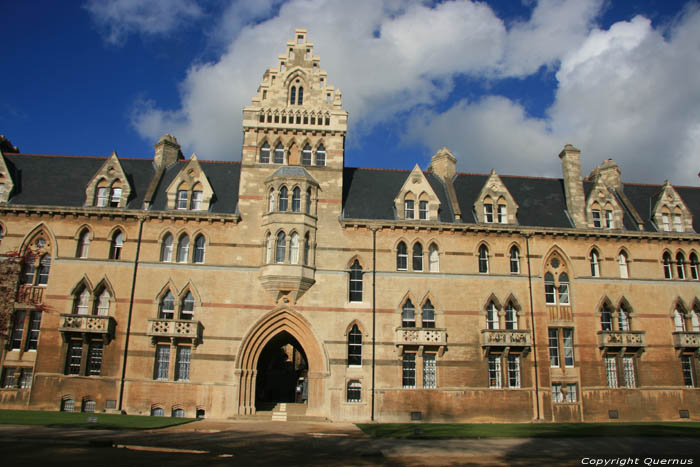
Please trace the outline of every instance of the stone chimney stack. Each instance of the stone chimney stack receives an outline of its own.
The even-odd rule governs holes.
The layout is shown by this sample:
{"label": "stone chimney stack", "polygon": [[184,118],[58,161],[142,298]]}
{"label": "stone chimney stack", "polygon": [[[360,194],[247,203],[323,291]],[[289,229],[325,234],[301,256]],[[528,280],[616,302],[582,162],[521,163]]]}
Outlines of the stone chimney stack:
{"label": "stone chimney stack", "polygon": [[614,189],[618,192],[622,191],[621,170],[613,159],[608,159],[595,168],[588,176],[585,180],[596,182],[601,179],[603,183],[609,187]]}
{"label": "stone chimney stack", "polygon": [[581,228],[585,228],[587,224],[585,213],[585,199],[582,178],[580,160],[580,150],[567,143],[559,155],[562,162],[562,171],[568,212],[576,227]]}
{"label": "stone chimney stack", "polygon": [[161,138],[155,146],[154,162],[158,168],[165,168],[179,160],[183,160],[184,157],[181,151],[181,148],[174,136],[166,133]]}
{"label": "stone chimney stack", "polygon": [[446,181],[451,181],[456,173],[456,159],[446,147],[443,147],[432,156],[429,170],[436,174]]}

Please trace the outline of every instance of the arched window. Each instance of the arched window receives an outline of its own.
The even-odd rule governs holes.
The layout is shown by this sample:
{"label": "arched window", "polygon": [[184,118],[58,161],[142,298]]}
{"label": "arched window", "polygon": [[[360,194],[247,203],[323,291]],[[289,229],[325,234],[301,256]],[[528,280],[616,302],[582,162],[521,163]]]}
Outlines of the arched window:
{"label": "arched window", "polygon": [[487,306],[486,314],[487,328],[492,330],[499,329],[499,320],[498,311],[493,301],[491,301]]}
{"label": "arched window", "polygon": [[306,197],[305,212],[308,214],[310,214],[311,209],[312,193],[311,189],[309,188],[306,193]]}
{"label": "arched window", "polygon": [[685,318],[683,314],[677,309],[674,310],[674,316],[673,314],[675,332],[685,332],[686,330]]}
{"label": "arched window", "polygon": [[285,259],[286,247],[286,235],[284,231],[280,231],[277,235],[276,242],[275,263],[284,263]]}
{"label": "arched window", "polygon": [[618,313],[617,319],[618,323],[618,331],[630,331],[630,324],[629,313],[625,306],[621,304],[618,309],[617,313]]}
{"label": "arched window", "polygon": [[397,270],[407,270],[407,263],[408,257],[406,244],[402,240],[397,246]]}
{"label": "arched window", "polygon": [[88,258],[88,253],[90,241],[90,233],[87,228],[82,230],[79,236],[76,254],[77,258]]}
{"label": "arched window", "polygon": [[36,267],[32,259],[26,259],[23,264],[22,273],[20,279],[21,284],[25,284],[32,285],[34,284],[34,278],[36,270]]}
{"label": "arched window", "polygon": [[[98,207],[106,207],[108,200],[108,190],[107,186],[97,187],[96,194],[95,205]],[[101,183],[106,183],[103,179]]]}
{"label": "arched window", "polygon": [[679,252],[676,256],[677,278],[681,280],[685,280],[685,261],[683,253]]}
{"label": "arched window", "polygon": [[570,301],[569,290],[569,282],[567,273],[562,273],[559,277],[558,299],[560,305],[569,305]]}
{"label": "arched window", "polygon": [[109,292],[105,287],[99,295],[97,299],[97,316],[109,316],[110,300],[111,297]]}
{"label": "arched window", "polygon": [[402,308],[402,327],[408,327],[412,328],[415,327],[415,309],[410,299],[407,299]]}
{"label": "arched window", "polygon": [[415,203],[414,199],[408,197],[410,196],[408,195],[413,196],[414,195],[408,194],[404,200],[404,218],[407,219],[414,219],[415,213]]}
{"label": "arched window", "polygon": [[320,145],[319,145],[316,151],[316,166],[325,166],[326,164],[326,152],[325,148],[323,144],[322,144]]}
{"label": "arched window", "polygon": [[295,105],[296,103],[296,87],[294,86],[293,85],[290,89],[290,105]]}
{"label": "arched window", "polygon": [[77,297],[75,304],[75,309],[74,313],[76,314],[85,315],[89,314],[89,310],[90,300],[91,295],[88,289],[84,287]]}
{"label": "arched window", "polygon": [[544,275],[545,293],[545,298],[546,304],[552,305],[556,304],[556,292],[555,287],[554,278],[552,274],[548,272]]}
{"label": "arched window", "polygon": [[431,243],[429,249],[429,268],[430,272],[439,272],[439,251],[438,247],[435,243]]}
{"label": "arched window", "polygon": [[613,328],[612,323],[612,313],[610,308],[607,303],[602,305],[601,312],[601,331],[612,331]]}
{"label": "arched window", "polygon": [[361,402],[362,398],[362,386],[360,381],[352,380],[347,382],[346,397],[346,402]]}
{"label": "arched window", "polygon": [[629,278],[628,261],[627,254],[623,251],[621,251],[618,256],[619,269],[620,277],[623,278]]}
{"label": "arched window", "polygon": [[357,325],[355,324],[350,331],[348,335],[348,366],[362,366],[362,335]]}
{"label": "arched window", "polygon": [[510,272],[513,274],[520,274],[520,265],[519,250],[517,246],[512,246],[510,250]]}
{"label": "arched window", "polygon": [[200,234],[195,239],[194,263],[201,264],[205,263],[205,245],[206,241],[204,236]]}
{"label": "arched window", "polygon": [[202,210],[203,192],[201,189],[201,185],[197,184],[193,189],[190,207],[191,210]]}
{"label": "arched window", "polygon": [[298,213],[301,209],[301,193],[299,187],[295,187],[293,190],[292,197],[292,212]]}
{"label": "arched window", "polygon": [[362,302],[363,298],[363,272],[358,260],[355,260],[352,265],[350,269],[349,282],[349,302]]}
{"label": "arched window", "polygon": [[184,263],[188,262],[189,258],[189,254],[190,240],[188,234],[183,234],[179,239],[177,247],[177,263]]}
{"label": "arched window", "polygon": [[173,236],[169,233],[163,237],[161,253],[161,262],[172,262],[173,246]]}
{"label": "arched window", "polygon": [[489,266],[488,249],[485,245],[481,245],[479,249],[479,253],[478,264],[480,273],[489,273]]}
{"label": "arched window", "polygon": [[123,236],[122,232],[118,230],[113,234],[111,243],[110,254],[109,259],[119,260],[121,257],[122,250],[123,244]]}
{"label": "arched window", "polygon": [[164,417],[164,409],[160,407],[155,407],[151,409],[151,416],[162,417]]}
{"label": "arched window", "polygon": [[664,277],[667,279],[672,279],[672,268],[671,264],[672,262],[670,254],[666,251],[663,255],[663,261]]}
{"label": "arched window", "polygon": [[195,301],[192,294],[189,290],[184,297],[181,304],[180,319],[187,320],[192,320],[194,313],[194,305]]}
{"label": "arched window", "polygon": [[273,162],[279,164],[285,163],[284,162],[284,149],[281,143],[280,144],[279,142],[274,151],[274,157]]}
{"label": "arched window", "polygon": [[310,247],[310,235],[308,232],[305,234],[304,241],[304,265],[308,265],[309,263]]}
{"label": "arched window", "polygon": [[291,234],[290,241],[290,264],[299,264],[299,234],[295,232]]}
{"label": "arched window", "polygon": [[279,195],[278,206],[278,210],[281,212],[286,212],[288,209],[288,190],[286,186],[282,186],[280,189]]}
{"label": "arched window", "polygon": [[597,250],[593,249],[589,255],[591,274],[592,277],[600,277],[599,256]]}
{"label": "arched window", "polygon": [[259,159],[260,163],[269,163],[270,161],[270,147],[269,145],[266,141],[262,146],[260,150],[260,152]]}
{"label": "arched window", "polygon": [[119,207],[121,199],[122,193],[122,189],[118,180],[113,183],[111,190],[110,202],[109,203],[110,207]]}
{"label": "arched window", "polygon": [[301,85],[298,89],[298,105],[302,105],[303,103],[303,92],[304,90],[302,86]]}
{"label": "arched window", "polygon": [[421,317],[422,321],[422,328],[435,328],[435,310],[433,305],[429,299],[423,304]]}
{"label": "arched window", "polygon": [[426,200],[420,200],[419,203],[419,216],[418,216],[420,220],[428,220],[429,216],[429,208],[428,201]]}
{"label": "arched window", "polygon": [[418,242],[413,245],[412,265],[414,271],[423,271],[423,249],[421,244]]}
{"label": "arched window", "polygon": [[515,307],[512,302],[508,302],[505,309],[505,319],[506,329],[513,330],[518,329],[518,316],[517,311]]}
{"label": "arched window", "polygon": [[51,256],[47,254],[41,258],[39,263],[38,276],[37,285],[47,285],[51,266]]}
{"label": "arched window", "polygon": [[310,145],[306,144],[303,149],[302,152],[302,156],[301,161],[302,165],[311,165],[312,163],[312,149]]}
{"label": "arched window", "polygon": [[266,239],[266,264],[270,264],[272,260],[272,237],[270,233],[268,233]]}
{"label": "arched window", "polygon": [[484,201],[483,205],[484,215],[484,223],[493,223],[494,220],[493,205],[491,198],[487,197]]}
{"label": "arched window", "polygon": [[274,212],[275,208],[275,192],[274,188],[271,188],[268,194],[268,211],[270,212]]}
{"label": "arched window", "polygon": [[698,257],[695,253],[691,253],[689,259],[689,263],[690,275],[693,280],[698,280],[700,279],[699,272],[700,267],[699,266]]}
{"label": "arched window", "polygon": [[699,332],[700,330],[699,310],[697,308],[697,304],[696,306],[690,313],[692,332]]}
{"label": "arched window", "polygon": [[160,303],[159,312],[159,319],[174,319],[174,315],[175,301],[173,294],[169,291],[163,296]]}

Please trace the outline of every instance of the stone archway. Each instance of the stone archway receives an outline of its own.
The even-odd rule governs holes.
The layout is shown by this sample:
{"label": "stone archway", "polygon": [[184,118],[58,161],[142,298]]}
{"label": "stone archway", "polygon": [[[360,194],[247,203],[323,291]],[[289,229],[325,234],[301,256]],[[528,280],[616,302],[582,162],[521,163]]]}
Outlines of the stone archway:
{"label": "stone archway", "polygon": [[236,372],[238,380],[238,414],[254,414],[256,410],[255,404],[258,363],[265,347],[269,343],[279,335],[285,333],[290,335],[302,348],[308,364],[308,397],[307,414],[322,416],[326,404],[324,387],[324,381],[329,374],[328,367],[328,360],[308,321],[299,314],[289,309],[279,309],[271,312],[258,321],[242,341],[236,363]]}

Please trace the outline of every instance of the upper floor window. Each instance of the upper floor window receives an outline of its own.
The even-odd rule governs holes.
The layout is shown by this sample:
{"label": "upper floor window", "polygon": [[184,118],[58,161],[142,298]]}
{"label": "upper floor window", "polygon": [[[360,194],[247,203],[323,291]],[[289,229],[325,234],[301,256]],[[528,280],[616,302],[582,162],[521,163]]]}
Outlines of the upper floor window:
{"label": "upper floor window", "polygon": [[290,89],[290,97],[289,101],[290,105],[295,105],[296,103],[296,86],[292,86]]}
{"label": "upper floor window", "polygon": [[161,262],[171,262],[173,253],[173,237],[169,232],[163,238],[161,250]]}
{"label": "upper floor window", "polygon": [[567,273],[562,273],[559,277],[559,281],[558,294],[559,304],[564,305],[570,305],[569,286],[569,282]]}
{"label": "upper floor window", "polygon": [[110,207],[119,207],[122,194],[122,188],[120,187],[114,187],[113,185],[111,192],[110,203]]}
{"label": "upper floor window", "polygon": [[358,260],[355,260],[352,265],[350,269],[349,282],[349,302],[362,302],[363,298],[363,272]]}
{"label": "upper floor window", "polygon": [[700,321],[698,315],[699,313],[697,309],[691,310],[690,312],[686,312],[682,307],[679,306],[674,309],[673,315],[674,329],[675,332],[686,332],[689,330],[693,332],[700,332]]}
{"label": "upper floor window", "polygon": [[562,362],[561,356],[562,352],[564,356],[563,360],[564,367],[574,367],[574,347],[573,328],[549,328],[548,333],[548,338],[550,361],[550,367],[560,367]]}
{"label": "upper floor window", "polygon": [[362,334],[357,325],[358,324],[354,324],[348,335],[348,366],[362,366]]}
{"label": "upper floor window", "polygon": [[192,192],[191,209],[192,210],[202,210],[203,192],[200,190],[195,190]]}
{"label": "upper floor window", "polygon": [[694,252],[690,254],[689,259],[689,265],[690,275],[693,280],[698,280],[700,279],[699,274],[699,268],[700,270],[697,253],[694,253]]}
{"label": "upper floor window", "polygon": [[309,232],[307,232],[304,237],[304,248],[303,255],[304,253],[303,261],[304,265],[308,265],[309,263],[310,251],[310,236]]}
{"label": "upper floor window", "polygon": [[508,205],[499,203],[497,206],[497,222],[502,224],[506,224],[508,222],[507,219],[507,206]]}
{"label": "upper floor window", "polygon": [[268,232],[266,239],[266,264],[270,264],[272,260],[272,235]]}
{"label": "upper floor window", "polygon": [[614,222],[613,211],[610,209],[606,209],[605,212],[605,227],[609,229],[610,229],[614,228]]}
{"label": "upper floor window", "polygon": [[629,312],[624,305],[621,304],[618,308],[617,315],[617,319],[618,329],[621,331],[630,331],[630,316]]}
{"label": "upper floor window", "polygon": [[420,200],[419,203],[419,219],[422,220],[428,220],[429,217],[428,202],[427,200]]}
{"label": "upper floor window", "polygon": [[404,215],[405,219],[414,219],[414,200],[412,199],[406,199],[404,202]]}
{"label": "upper floor window", "polygon": [[301,208],[301,192],[298,186],[293,189],[292,198],[292,212],[300,212]]}
{"label": "upper floor window", "polygon": [[423,328],[435,328],[435,310],[432,303],[429,298],[423,305],[422,310],[421,319]]}
{"label": "upper floor window", "polygon": [[111,296],[108,290],[104,288],[97,298],[97,316],[105,316],[109,315],[110,302]]}
{"label": "upper floor window", "polygon": [[431,243],[429,249],[429,268],[430,272],[439,272],[439,251],[437,246],[435,243]]}
{"label": "upper floor window", "polygon": [[86,228],[81,231],[78,239],[78,243],[77,247],[76,256],[79,258],[88,258],[88,253],[90,241],[90,231]]}
{"label": "upper floor window", "polygon": [[205,263],[205,248],[206,240],[204,236],[200,234],[195,239],[194,263],[201,264]]}
{"label": "upper floor window", "polygon": [[669,213],[662,213],[662,230],[666,232],[670,231],[671,230],[670,225]]}
{"label": "upper floor window", "polygon": [[302,165],[311,165],[312,161],[312,150],[310,145],[306,144],[303,149],[302,151],[302,155],[301,160]]}
{"label": "upper floor window", "polygon": [[290,237],[290,250],[289,259],[291,264],[298,264],[299,260],[299,235],[297,232],[293,232]]}
{"label": "upper floor window", "polygon": [[86,315],[89,314],[90,300],[91,296],[90,292],[87,288],[83,288],[81,292],[77,296],[75,301],[74,312],[76,314]]}
{"label": "upper floor window", "polygon": [[627,254],[623,251],[621,251],[618,256],[619,272],[621,278],[629,278],[628,261]]}
{"label": "upper floor window", "polygon": [[177,251],[177,263],[184,263],[188,262],[189,256],[190,240],[188,234],[182,234],[178,240]]}
{"label": "upper floor window", "polygon": [[683,232],[682,217],[680,213],[674,213],[673,216],[673,222],[674,230],[677,232]]}
{"label": "upper floor window", "polygon": [[96,206],[101,207],[105,207],[107,206],[108,196],[108,188],[106,187],[99,187],[97,188],[96,197],[96,203],[95,201]]}
{"label": "upper floor window", "polygon": [[495,330],[500,328],[499,321],[498,311],[496,306],[492,300],[487,306],[486,315],[486,319],[487,329]]}
{"label": "upper floor window", "polygon": [[286,235],[284,231],[280,231],[277,235],[276,241],[276,245],[275,262],[278,263],[284,263],[285,259],[286,251]]}
{"label": "upper floor window", "polygon": [[174,297],[171,291],[168,291],[165,296],[162,297],[159,308],[159,319],[174,319],[175,301]]}
{"label": "upper floor window", "polygon": [[298,89],[298,96],[297,103],[298,105],[302,105],[303,104],[304,90],[304,89],[301,85]]}
{"label": "upper floor window", "polygon": [[484,222],[487,223],[493,223],[494,221],[493,204],[489,202],[487,203],[485,202],[483,206],[484,210]]}
{"label": "upper floor window", "polygon": [[288,190],[286,186],[282,186],[279,191],[278,210],[281,212],[286,212],[288,208]]}
{"label": "upper floor window", "polygon": [[195,302],[194,297],[189,290],[183,299],[181,304],[180,319],[187,320],[192,320],[194,315],[194,306]]}
{"label": "upper floor window", "polygon": [[272,213],[275,209],[275,192],[274,188],[271,188],[268,194],[268,211]]}
{"label": "upper floor window", "polygon": [[260,150],[260,152],[259,159],[260,163],[269,163],[270,161],[270,152],[271,152],[269,144],[266,141],[262,146]]}
{"label": "upper floor window", "polygon": [[599,255],[596,249],[592,250],[589,256],[590,263],[591,275],[593,277],[600,277]]}
{"label": "upper floor window", "polygon": [[112,238],[110,250],[110,259],[119,260],[121,257],[123,245],[123,235],[121,231],[118,230],[113,234]]}
{"label": "upper floor window", "polygon": [[415,327],[415,309],[410,299],[407,299],[402,308],[402,327],[411,327],[411,328]]}
{"label": "upper floor window", "polygon": [[513,274],[520,274],[520,265],[519,250],[517,246],[512,246],[510,250],[510,272]]}
{"label": "upper floor window", "polygon": [[325,148],[323,144],[319,145],[316,151],[316,166],[325,166],[326,164],[326,152]]}
{"label": "upper floor window", "polygon": [[273,162],[277,164],[283,164],[284,162],[284,149],[281,143],[280,144],[279,142],[274,151],[274,157]]}
{"label": "upper floor window", "polygon": [[672,266],[671,264],[672,262],[670,254],[666,251],[663,255],[663,263],[664,277],[667,279],[672,279],[673,275],[672,274]]}
{"label": "upper floor window", "polygon": [[51,256],[47,254],[42,256],[40,260],[37,278],[37,285],[47,285],[51,266]]}
{"label": "upper floor window", "polygon": [[407,270],[407,263],[408,259],[407,246],[402,240],[397,246],[397,270]]}
{"label": "upper floor window", "polygon": [[683,253],[679,252],[676,256],[676,260],[677,276],[678,279],[683,280],[685,279],[685,261]]}
{"label": "upper floor window", "polygon": [[592,212],[593,227],[596,228],[601,228],[602,226],[601,213],[600,209],[592,209],[591,214]]}
{"label": "upper floor window", "polygon": [[481,245],[479,249],[479,255],[478,259],[479,273],[489,273],[489,262],[488,249],[485,245]]}
{"label": "upper floor window", "polygon": [[505,314],[505,319],[506,329],[513,330],[518,329],[518,314],[516,309],[512,302],[509,301],[506,305]]}
{"label": "upper floor window", "polygon": [[308,188],[306,192],[305,208],[305,212],[308,214],[312,213],[311,212],[312,194],[311,188]]}
{"label": "upper floor window", "polygon": [[186,210],[188,206],[188,191],[186,190],[178,190],[177,193],[177,203],[176,208],[179,210]]}
{"label": "upper floor window", "polygon": [[417,241],[413,246],[413,259],[412,263],[414,271],[423,271],[423,250],[422,245]]}

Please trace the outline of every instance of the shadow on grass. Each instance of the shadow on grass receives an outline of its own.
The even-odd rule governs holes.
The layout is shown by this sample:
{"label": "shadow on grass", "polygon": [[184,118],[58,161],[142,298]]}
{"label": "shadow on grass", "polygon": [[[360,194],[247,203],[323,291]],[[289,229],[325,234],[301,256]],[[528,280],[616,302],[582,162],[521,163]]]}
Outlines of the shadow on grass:
{"label": "shadow on grass", "polygon": [[57,428],[72,428],[118,430],[149,430],[169,427],[193,422],[197,419],[155,417],[112,414],[55,412],[37,411],[0,410],[0,424],[25,425],[36,425]]}

